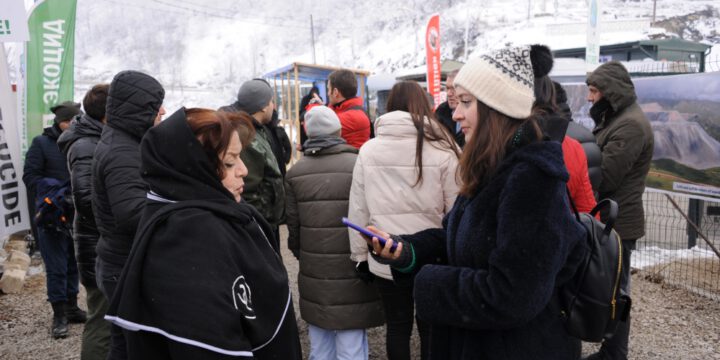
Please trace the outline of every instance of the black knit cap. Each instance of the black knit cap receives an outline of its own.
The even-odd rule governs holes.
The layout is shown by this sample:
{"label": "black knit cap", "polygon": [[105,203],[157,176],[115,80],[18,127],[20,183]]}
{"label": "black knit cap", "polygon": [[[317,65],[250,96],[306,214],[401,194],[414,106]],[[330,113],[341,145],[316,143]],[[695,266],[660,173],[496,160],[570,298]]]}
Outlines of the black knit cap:
{"label": "black knit cap", "polygon": [[55,115],[54,121],[56,124],[65,121],[71,120],[75,116],[81,113],[80,109],[81,105],[77,103],[70,101],[66,101],[61,103],[50,108],[50,109]]}

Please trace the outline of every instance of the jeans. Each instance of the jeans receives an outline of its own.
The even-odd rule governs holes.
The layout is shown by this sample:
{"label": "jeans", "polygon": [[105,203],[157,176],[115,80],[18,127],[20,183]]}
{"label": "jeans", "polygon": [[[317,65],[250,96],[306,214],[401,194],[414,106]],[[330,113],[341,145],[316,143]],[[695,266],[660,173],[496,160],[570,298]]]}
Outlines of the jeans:
{"label": "jeans", "polygon": [[[627,360],[628,356],[628,350],[630,327],[630,317],[628,316],[627,322],[619,322],[616,332],[611,338],[603,342],[600,351],[605,359],[612,360]],[[621,290],[630,296],[630,263],[632,251],[635,249],[637,239],[631,239],[629,240],[622,240],[622,258],[623,264],[620,282]]]}
{"label": "jeans", "polygon": [[73,241],[71,237],[65,233],[38,227],[37,230],[38,239],[37,239],[43,261],[45,265],[48,301],[52,303],[65,302],[72,298],[76,298],[79,291],[79,276]]}
{"label": "jeans", "polygon": [[85,324],[82,336],[81,354],[80,360],[102,360],[106,358],[109,350],[110,342],[110,332],[111,324],[104,319],[109,304],[103,293],[96,287],[91,287],[86,287],[87,295],[88,318]]}
{"label": "jeans", "polygon": [[[107,262],[98,257],[96,260],[96,280],[99,288],[105,296],[108,302],[110,302],[117,286],[122,270],[122,266]],[[122,329],[116,325],[112,324],[110,329],[111,343],[107,358],[109,360],[124,360],[128,359],[126,341]]]}
{"label": "jeans", "polygon": [[328,330],[309,324],[308,327],[311,349],[310,350],[309,360],[368,360],[368,343],[367,334],[365,329],[338,330]]}
{"label": "jeans", "polygon": [[[410,343],[410,338],[412,333],[413,321],[415,317],[414,310],[413,287],[409,286],[397,285],[393,282],[382,278],[376,277],[374,281],[380,293],[384,308],[386,320],[386,348],[388,360],[411,360]],[[421,342],[421,359],[426,359],[428,354],[429,340],[429,325],[417,319],[417,324]]]}

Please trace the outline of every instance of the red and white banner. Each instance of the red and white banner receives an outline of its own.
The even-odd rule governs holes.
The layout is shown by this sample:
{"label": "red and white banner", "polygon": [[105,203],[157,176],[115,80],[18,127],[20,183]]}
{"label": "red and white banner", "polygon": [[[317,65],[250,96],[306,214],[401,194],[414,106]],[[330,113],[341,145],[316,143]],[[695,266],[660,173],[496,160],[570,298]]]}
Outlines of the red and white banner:
{"label": "red and white banner", "polygon": [[427,89],[434,101],[433,107],[437,107],[441,102],[441,73],[440,50],[440,19],[438,14],[434,14],[429,20],[426,31],[427,74]]}

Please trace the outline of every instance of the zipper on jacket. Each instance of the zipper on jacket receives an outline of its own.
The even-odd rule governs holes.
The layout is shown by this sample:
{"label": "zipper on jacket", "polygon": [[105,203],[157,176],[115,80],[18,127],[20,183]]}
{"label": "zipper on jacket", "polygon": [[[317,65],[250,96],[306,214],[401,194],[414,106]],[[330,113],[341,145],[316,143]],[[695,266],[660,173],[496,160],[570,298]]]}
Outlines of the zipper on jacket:
{"label": "zipper on jacket", "polygon": [[616,299],[617,291],[620,285],[620,280],[622,269],[622,245],[620,237],[616,234],[617,241],[619,254],[618,259],[618,264],[615,284],[611,301],[612,310],[611,313],[611,320],[614,320],[616,316]]}

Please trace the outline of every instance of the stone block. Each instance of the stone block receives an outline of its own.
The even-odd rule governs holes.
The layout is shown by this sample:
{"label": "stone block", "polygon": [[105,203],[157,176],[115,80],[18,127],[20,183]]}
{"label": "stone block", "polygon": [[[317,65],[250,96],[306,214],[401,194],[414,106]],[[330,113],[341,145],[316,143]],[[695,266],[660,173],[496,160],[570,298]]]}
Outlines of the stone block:
{"label": "stone block", "polygon": [[6,265],[11,264],[15,264],[20,265],[22,270],[27,270],[30,265],[31,261],[30,257],[26,253],[15,250],[12,250],[9,255],[5,263]]}
{"label": "stone block", "polygon": [[28,269],[23,269],[21,264],[16,264],[4,263],[3,266],[4,271],[6,271],[12,269],[22,270],[26,270]]}
{"label": "stone block", "polygon": [[26,271],[22,270],[14,269],[10,269],[4,271],[2,278],[0,280],[0,290],[7,294],[13,294],[21,292],[25,279]]}
{"label": "stone block", "polygon": [[23,253],[27,253],[27,242],[24,240],[14,240],[10,239],[5,247],[8,251],[15,250]]}

